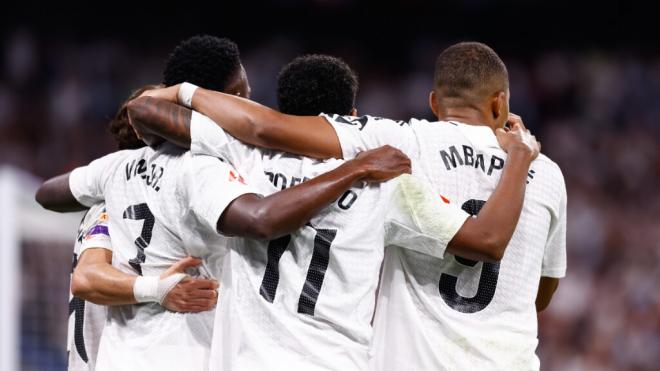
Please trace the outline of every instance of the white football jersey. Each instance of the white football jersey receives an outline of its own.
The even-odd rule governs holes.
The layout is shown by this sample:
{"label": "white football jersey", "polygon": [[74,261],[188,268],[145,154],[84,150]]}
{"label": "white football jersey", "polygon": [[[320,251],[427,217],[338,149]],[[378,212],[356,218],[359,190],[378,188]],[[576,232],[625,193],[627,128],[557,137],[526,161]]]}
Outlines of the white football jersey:
{"label": "white football jersey", "polygon": [[[223,285],[217,310],[210,368],[217,370],[364,370],[368,367],[368,351],[372,335],[371,322],[385,243],[397,243],[427,254],[442,258],[446,246],[468,217],[467,213],[442,203],[428,188],[416,193],[411,191],[418,183],[408,175],[383,184],[352,187],[300,230],[272,241],[260,241],[238,238],[233,240],[222,280]],[[292,186],[331,170],[344,162],[339,160],[319,161],[267,150],[257,150],[230,137],[208,118],[193,112],[191,128],[191,152],[219,156],[233,164],[265,195]],[[438,208],[427,214],[419,205],[432,204]],[[430,194],[433,200],[424,202],[424,197]]]}
{"label": "white football jersey", "polygon": [[[443,260],[398,248],[387,249],[374,325],[375,330],[373,367],[377,370],[539,370],[539,361],[535,353],[537,345],[537,317],[535,301],[541,276],[563,277],[566,269],[565,233],[566,227],[566,192],[562,174],[558,166],[542,154],[530,166],[523,209],[515,232],[500,263],[477,262],[447,254]],[[434,186],[436,192],[473,215],[477,214],[498,184],[506,157],[490,128],[450,122],[433,122],[421,121],[401,122],[365,116],[360,118],[351,117],[325,116],[338,133],[345,158],[351,158],[360,151],[387,144],[398,147],[413,159],[413,173],[425,176]]]}
{"label": "white football jersey", "polygon": [[[107,311],[106,306],[88,302],[73,296],[70,292],[69,311],[69,320],[67,345],[68,355],[68,371],[94,371],[95,367],[100,339],[105,323]],[[108,217],[105,211],[105,205],[101,203],[93,206],[86,212],[80,224],[74,246],[73,261],[73,269],[75,269],[79,258],[86,249],[93,248],[100,248],[112,250],[111,242],[108,229]]]}
{"label": "white football jersey", "polygon": [[[110,222],[110,233],[114,247],[113,266],[128,273],[157,276],[177,261],[189,255],[204,258],[204,263],[198,274],[207,277],[220,277],[222,260],[227,251],[225,241],[216,231],[218,218],[231,201],[244,193],[253,193],[249,187],[239,181],[240,176],[229,166],[216,158],[199,156],[193,158],[190,153],[165,142],[155,150],[149,147],[112,153],[72,172],[70,176],[70,188],[77,200],[86,205],[105,199]],[[208,354],[210,347],[214,312],[192,313],[175,313],[166,310],[156,302],[133,305],[113,306],[108,308],[108,320],[102,336],[97,365],[97,370],[205,370],[208,366]]]}

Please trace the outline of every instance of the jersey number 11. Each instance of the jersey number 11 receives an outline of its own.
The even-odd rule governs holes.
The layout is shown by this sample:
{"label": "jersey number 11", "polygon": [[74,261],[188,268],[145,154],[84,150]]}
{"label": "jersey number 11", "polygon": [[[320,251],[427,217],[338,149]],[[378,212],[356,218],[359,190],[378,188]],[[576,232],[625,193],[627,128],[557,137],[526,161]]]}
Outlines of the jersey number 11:
{"label": "jersey number 11", "polygon": [[[329,261],[329,251],[332,243],[336,236],[337,230],[333,229],[315,229],[316,233],[314,244],[314,250],[307,273],[306,279],[298,303],[298,313],[314,315],[315,307],[323,282]],[[260,289],[260,295],[269,302],[273,303],[279,282],[279,262],[284,252],[287,248],[291,240],[291,236],[287,235],[271,241],[268,246],[268,258],[264,275]]]}

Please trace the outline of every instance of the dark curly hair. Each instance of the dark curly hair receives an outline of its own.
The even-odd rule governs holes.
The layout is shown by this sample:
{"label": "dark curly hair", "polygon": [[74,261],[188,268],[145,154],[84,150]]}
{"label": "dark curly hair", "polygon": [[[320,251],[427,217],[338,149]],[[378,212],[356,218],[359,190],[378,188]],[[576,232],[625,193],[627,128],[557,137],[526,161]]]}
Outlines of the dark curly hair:
{"label": "dark curly hair", "polygon": [[229,39],[206,35],[198,35],[182,41],[169,56],[166,62],[163,74],[163,82],[166,86],[170,86],[185,82],[189,82],[209,90],[223,91],[240,70],[241,62],[237,45]]}
{"label": "dark curly hair", "polygon": [[296,115],[317,115],[321,113],[328,113],[344,115],[349,114],[355,106],[355,101],[358,88],[358,80],[356,74],[343,60],[331,56],[314,54],[297,57],[283,68],[278,75],[277,98],[279,108],[281,112]]}
{"label": "dark curly hair", "polygon": [[138,97],[145,91],[161,87],[158,85],[147,85],[132,92],[126,100],[122,104],[115,116],[110,122],[108,129],[115,139],[120,150],[127,149],[137,149],[145,146],[144,142],[138,139],[133,129],[129,123],[127,109],[128,102]]}

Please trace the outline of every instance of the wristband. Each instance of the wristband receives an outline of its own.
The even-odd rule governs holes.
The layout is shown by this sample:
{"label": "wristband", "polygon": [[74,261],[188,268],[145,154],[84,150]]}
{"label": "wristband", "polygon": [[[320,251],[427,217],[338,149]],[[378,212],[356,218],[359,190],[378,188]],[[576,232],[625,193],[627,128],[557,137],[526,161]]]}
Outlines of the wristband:
{"label": "wristband", "polygon": [[178,103],[188,108],[192,108],[192,101],[194,94],[198,87],[196,85],[186,82],[185,82],[180,85],[177,96]]}
{"label": "wristband", "polygon": [[135,281],[133,288],[134,296],[137,302],[141,303],[150,302],[156,302],[158,298],[158,294],[159,278],[158,276],[138,276]]}
{"label": "wristband", "polygon": [[138,276],[133,287],[134,296],[137,302],[141,303],[150,302],[156,302],[161,304],[170,291],[183,279],[188,275],[181,273],[177,273],[162,279],[157,276]]}

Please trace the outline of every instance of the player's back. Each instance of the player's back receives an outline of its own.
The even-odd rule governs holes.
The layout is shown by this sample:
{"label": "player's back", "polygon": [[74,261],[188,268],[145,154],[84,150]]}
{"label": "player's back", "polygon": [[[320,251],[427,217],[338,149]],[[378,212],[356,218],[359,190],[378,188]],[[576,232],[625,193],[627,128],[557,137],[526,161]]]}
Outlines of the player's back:
{"label": "player's back", "polygon": [[[372,317],[379,271],[383,256],[384,220],[391,185],[353,187],[296,233],[268,242],[245,239],[235,239],[230,252],[231,278],[222,280],[224,291],[218,304],[217,331],[221,338],[214,338],[213,364],[222,364],[224,369],[238,370],[267,369],[287,369],[325,370],[330,369],[357,370],[367,368],[367,353],[371,335],[370,321]],[[254,161],[247,159],[237,166],[242,173],[247,174],[247,180],[265,194],[270,194],[322,174],[340,165],[342,161],[336,160],[321,162],[263,150],[263,157],[255,151]]]}
{"label": "player's back", "polygon": [[[535,300],[541,275],[562,276],[565,269],[565,252],[563,242],[565,219],[565,191],[562,174],[556,165],[542,154],[530,167],[523,209],[515,232],[501,261],[497,263],[476,262],[447,254],[443,260],[397,248],[387,250],[375,322],[375,363],[378,370],[459,369],[538,369],[538,359],[534,353],[537,343],[537,322]],[[506,158],[490,128],[449,122],[412,121],[411,125],[418,150],[418,158],[413,160],[415,172],[428,177],[438,194],[450,202],[455,203],[475,216],[497,186]]]}
{"label": "player's back", "polygon": [[[368,351],[372,335],[371,323],[384,246],[387,242],[401,242],[404,246],[442,257],[447,244],[465,220],[467,214],[438,202],[432,206],[433,212],[412,205],[422,199],[436,199],[427,185],[412,177],[405,175],[385,183],[354,186],[318,214],[304,227],[291,235],[267,242],[244,239],[233,239],[221,281],[223,285],[217,310],[211,364],[215,370],[365,370],[368,366]],[[270,194],[327,172],[344,163],[340,160],[319,161],[272,151],[255,149],[229,136],[208,118],[193,111],[191,126],[191,152],[217,156],[235,165],[262,194]],[[419,221],[416,211],[428,217],[429,223]]]}
{"label": "player's back", "polygon": [[[72,191],[77,198],[104,196],[110,221],[110,231],[114,247],[113,265],[126,273],[157,276],[178,260],[190,255],[205,258],[205,268],[199,269],[204,276],[219,275],[219,263],[226,251],[218,234],[209,222],[191,211],[202,208],[214,213],[211,209],[217,203],[192,192],[189,183],[204,183],[203,167],[212,167],[220,161],[213,158],[192,160],[190,153],[166,143],[155,150],[148,147],[137,150],[116,152],[94,162],[71,176]],[[189,370],[204,369],[207,363],[212,331],[213,311],[198,313],[176,313],[167,311],[157,303],[111,306],[101,343],[98,367],[103,370],[185,369]]]}

